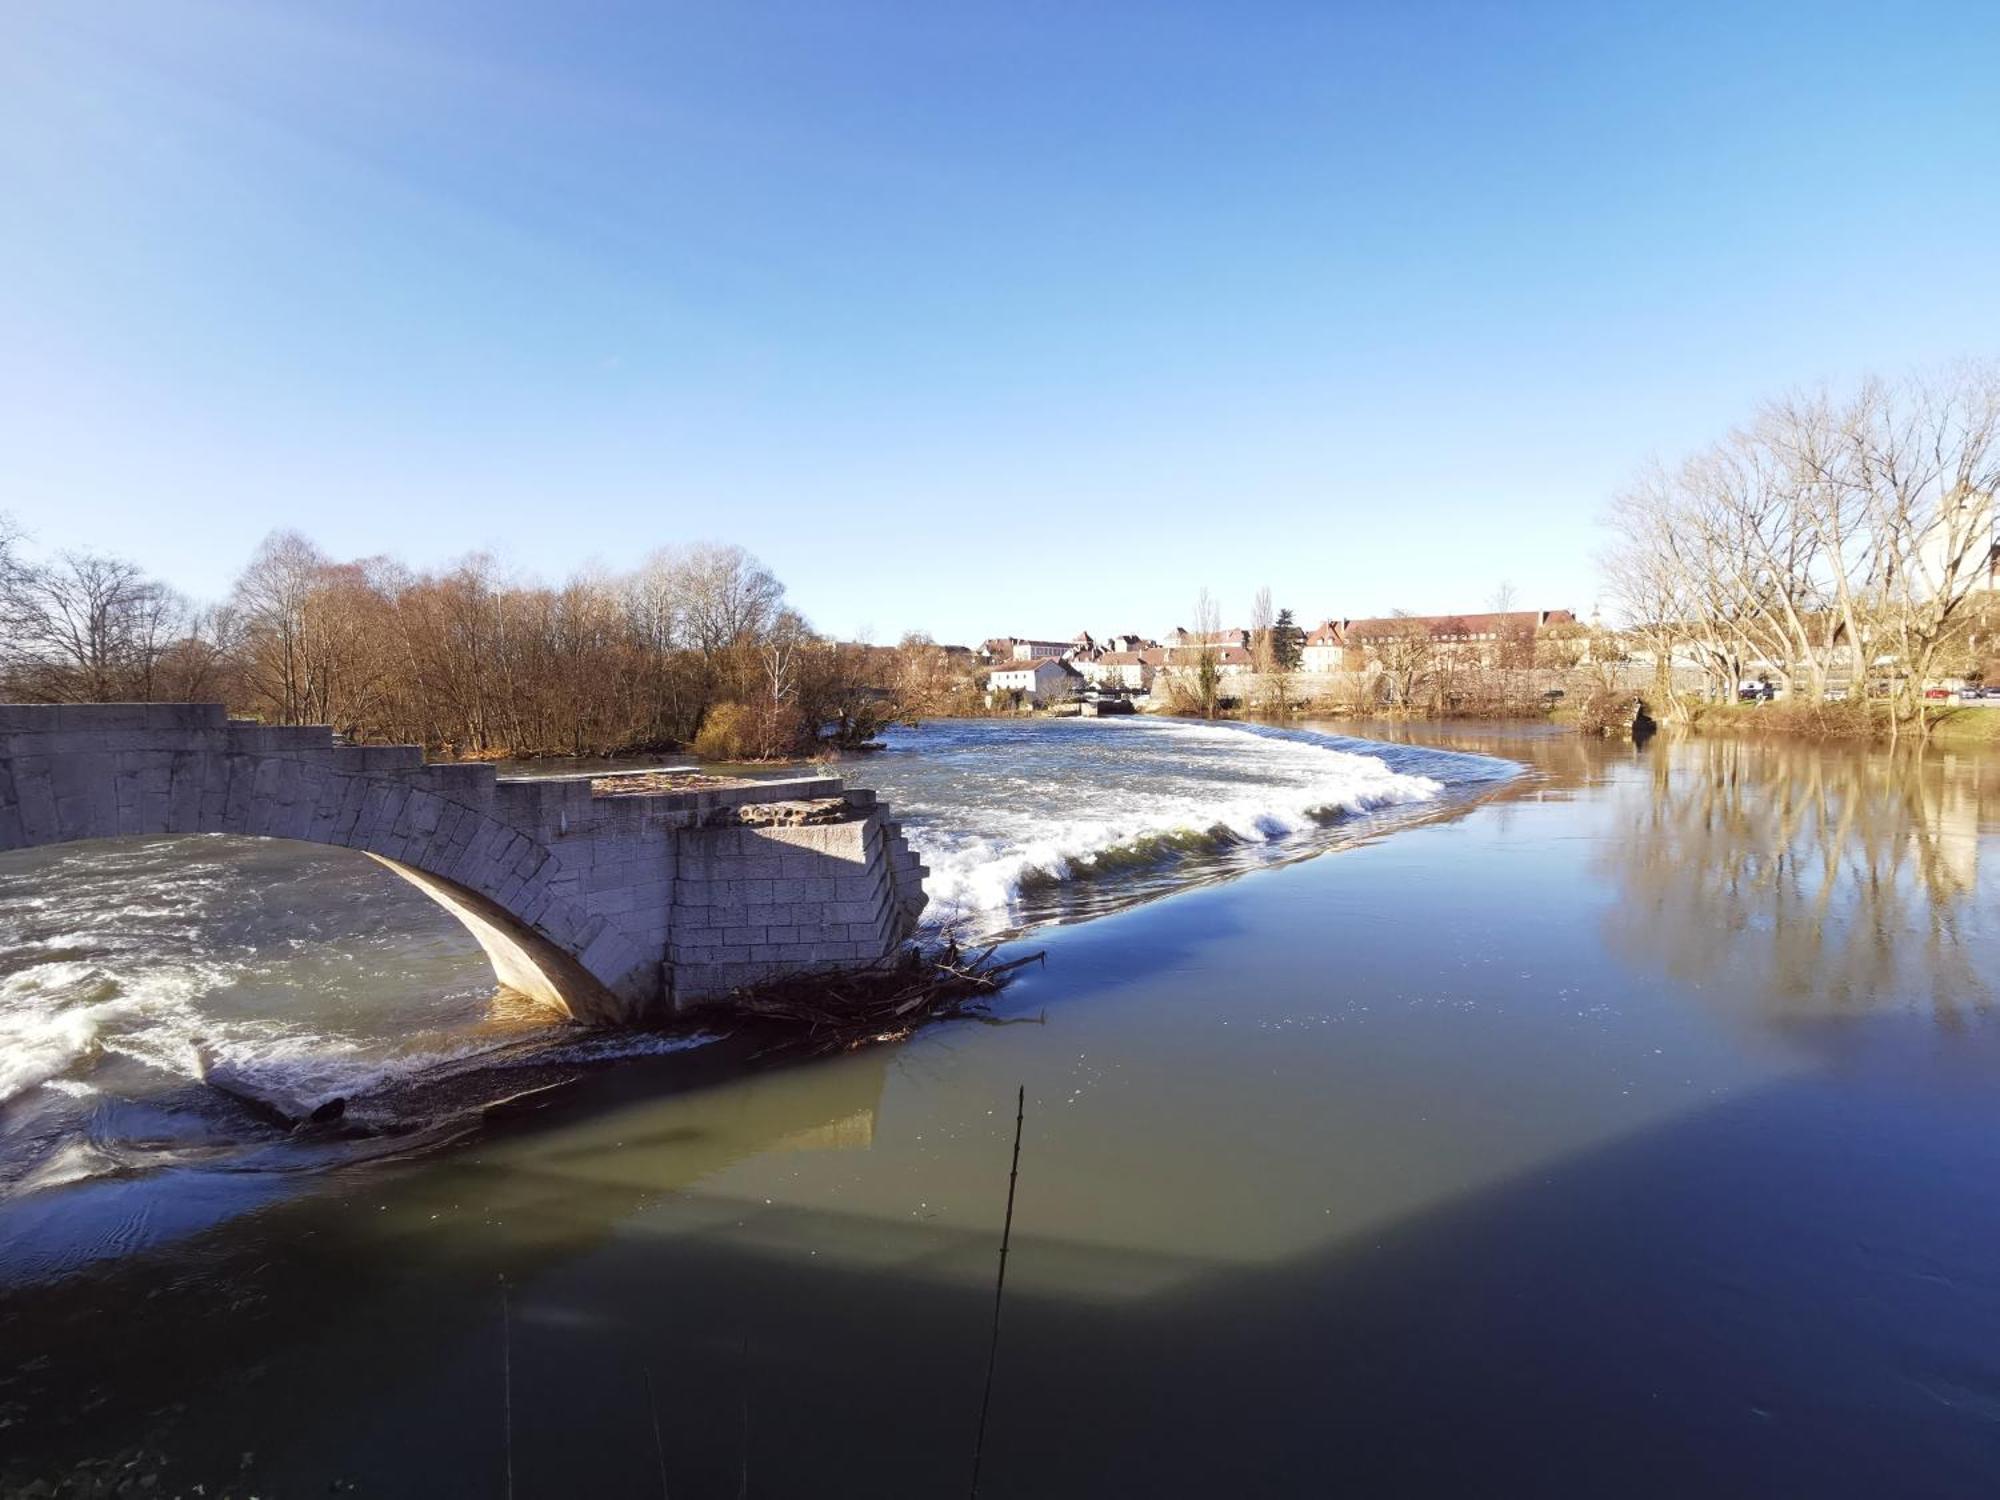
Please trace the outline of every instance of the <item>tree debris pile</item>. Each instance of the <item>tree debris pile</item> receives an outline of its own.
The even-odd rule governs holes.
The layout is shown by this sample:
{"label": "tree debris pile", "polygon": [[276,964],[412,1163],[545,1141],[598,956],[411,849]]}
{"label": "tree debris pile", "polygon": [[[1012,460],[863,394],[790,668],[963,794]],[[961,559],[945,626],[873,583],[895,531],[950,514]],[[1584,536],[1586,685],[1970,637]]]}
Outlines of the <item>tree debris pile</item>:
{"label": "tree debris pile", "polygon": [[689,790],[702,790],[743,785],[743,780],[685,771],[658,771],[617,773],[591,779],[591,791],[594,796],[636,795]]}
{"label": "tree debris pile", "polygon": [[903,1040],[933,1021],[980,1016],[993,996],[1024,966],[1044,960],[1042,951],[1003,961],[996,958],[997,943],[970,954],[948,937],[940,947],[910,947],[889,964],[869,968],[788,976],[732,992],[727,1004],[741,1019],[772,1031],[780,1047],[817,1054],[844,1052],[879,1043]]}

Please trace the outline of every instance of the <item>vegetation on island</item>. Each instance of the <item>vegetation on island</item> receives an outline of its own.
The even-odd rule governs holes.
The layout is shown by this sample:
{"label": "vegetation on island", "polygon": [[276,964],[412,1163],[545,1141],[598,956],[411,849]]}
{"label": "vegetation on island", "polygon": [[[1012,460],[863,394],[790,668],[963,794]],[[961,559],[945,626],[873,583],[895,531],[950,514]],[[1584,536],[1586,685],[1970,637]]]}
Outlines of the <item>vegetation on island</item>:
{"label": "vegetation on island", "polygon": [[0,698],[29,702],[222,700],[235,712],[274,724],[327,724],[354,742],[419,743],[438,756],[613,755],[687,746],[729,760],[797,756],[866,744],[897,716],[949,709],[954,689],[943,653],[920,637],[891,649],[833,641],[811,630],[770,571],[739,547],[703,545],[659,550],[628,573],[584,572],[557,586],[511,578],[482,553],[429,572],[386,558],[336,561],[298,533],[275,533],[260,546],[223,602],[197,607],[127,560],[78,550],[30,561],[20,532],[0,517]]}

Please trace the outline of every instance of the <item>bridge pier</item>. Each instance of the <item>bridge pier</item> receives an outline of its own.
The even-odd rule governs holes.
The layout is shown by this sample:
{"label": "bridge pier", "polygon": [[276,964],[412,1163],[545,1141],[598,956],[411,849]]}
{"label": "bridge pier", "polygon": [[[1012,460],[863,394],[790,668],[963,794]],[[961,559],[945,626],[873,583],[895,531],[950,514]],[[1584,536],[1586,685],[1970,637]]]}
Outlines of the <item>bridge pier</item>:
{"label": "bridge pier", "polygon": [[890,957],[913,930],[923,907],[923,868],[873,795],[824,776],[683,791],[598,795],[587,777],[503,780],[487,765],[427,764],[417,746],[338,746],[325,727],[272,727],[228,720],[220,704],[0,706],[0,851],[114,836],[219,833],[287,838],[354,848],[374,856],[453,912],[487,951],[502,982],[588,1021],[640,1021],[722,1000],[731,989],[783,974],[864,966]]}

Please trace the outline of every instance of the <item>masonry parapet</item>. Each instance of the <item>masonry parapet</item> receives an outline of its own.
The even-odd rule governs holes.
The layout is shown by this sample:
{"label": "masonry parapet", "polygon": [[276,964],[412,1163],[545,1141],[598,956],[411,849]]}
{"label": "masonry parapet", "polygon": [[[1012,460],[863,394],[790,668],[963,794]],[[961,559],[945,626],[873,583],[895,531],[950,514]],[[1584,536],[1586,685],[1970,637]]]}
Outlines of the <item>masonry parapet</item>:
{"label": "masonry parapet", "polygon": [[87,838],[213,832],[292,838],[356,848],[374,856],[455,912],[484,946],[503,981],[589,1019],[637,1019],[722,998],[733,988],[802,969],[839,968],[884,961],[912,934],[923,907],[923,867],[872,792],[824,775],[660,791],[598,792],[589,775],[503,779],[490,764],[426,763],[420,747],[342,745],[325,726],[271,726],[229,719],[219,704],[0,705],[0,851]]}

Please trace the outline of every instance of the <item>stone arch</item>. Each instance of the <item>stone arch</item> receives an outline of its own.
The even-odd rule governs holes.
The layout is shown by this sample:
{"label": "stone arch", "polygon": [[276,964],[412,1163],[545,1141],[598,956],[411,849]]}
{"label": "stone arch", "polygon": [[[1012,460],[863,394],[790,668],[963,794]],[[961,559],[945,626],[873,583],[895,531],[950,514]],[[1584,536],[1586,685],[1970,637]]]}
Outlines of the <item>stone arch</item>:
{"label": "stone arch", "polygon": [[[777,972],[871,963],[891,954],[912,929],[923,904],[921,865],[867,792],[848,792],[832,777],[705,791],[595,796],[589,778],[501,780],[490,765],[427,764],[417,746],[342,746],[326,727],[274,727],[228,720],[220,704],[0,706],[0,851],[116,836],[228,833],[349,847],[372,856],[453,912],[481,945],[504,983],[592,1023],[643,1019],[673,1004],[699,1002]],[[826,827],[743,826],[745,805],[815,798],[834,815]]]}
{"label": "stone arch", "polygon": [[484,765],[427,765],[416,747],[340,747],[326,728],[277,728],[228,722],[219,705],[0,706],[0,851],[116,836],[222,833],[277,838],[351,848],[370,855],[453,913],[486,951],[501,981],[584,1021],[620,1020],[658,984],[657,975],[633,975],[640,955],[606,934],[610,923],[561,890],[562,863],[537,835],[541,797],[514,794]]}

